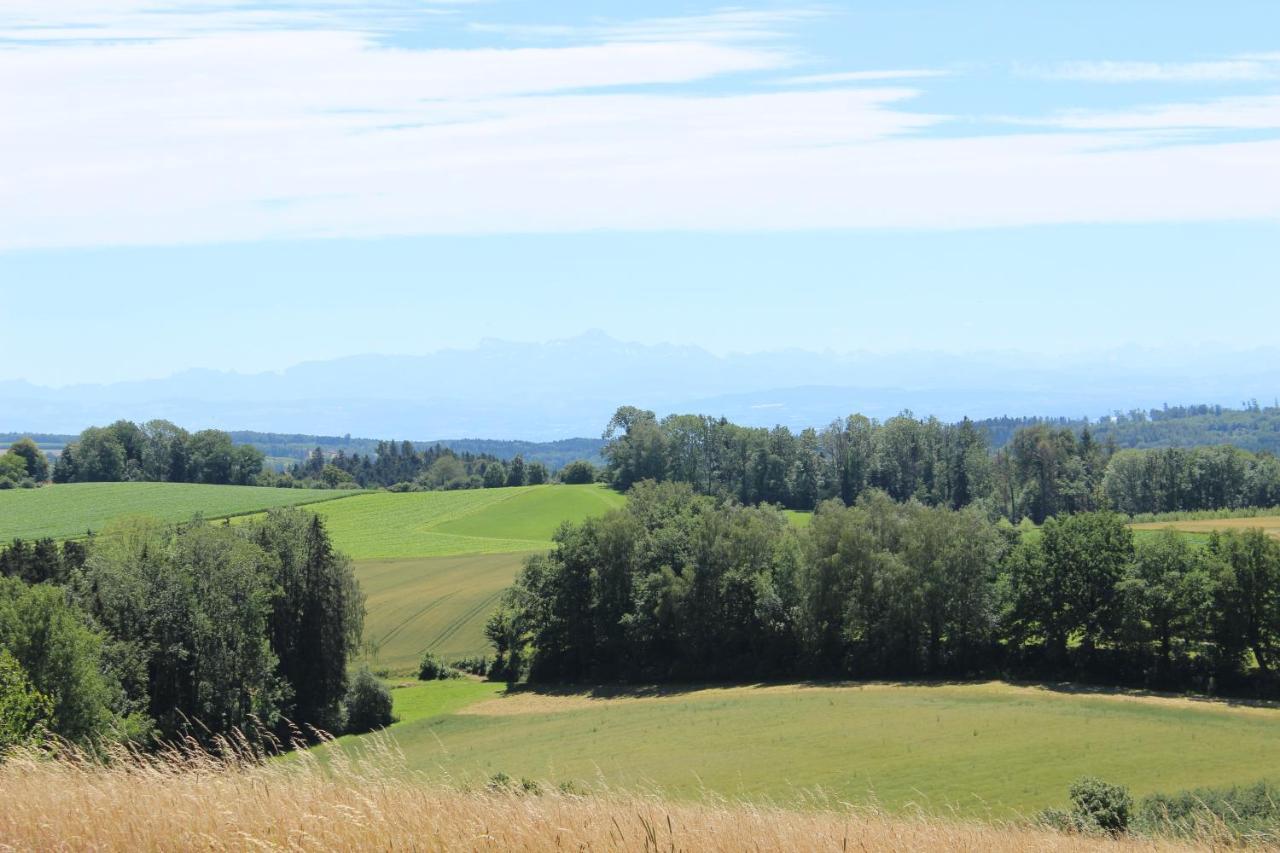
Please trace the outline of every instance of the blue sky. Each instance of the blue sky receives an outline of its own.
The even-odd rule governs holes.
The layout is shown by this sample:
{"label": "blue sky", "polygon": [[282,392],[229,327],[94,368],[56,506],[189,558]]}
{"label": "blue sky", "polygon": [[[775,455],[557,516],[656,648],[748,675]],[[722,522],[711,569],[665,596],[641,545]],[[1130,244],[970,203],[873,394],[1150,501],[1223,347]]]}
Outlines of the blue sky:
{"label": "blue sky", "polygon": [[[161,376],[192,366],[251,371],[361,352],[420,353],[496,337],[543,341],[597,328],[626,339],[700,344],[719,353],[791,347],[873,351],[1017,349],[1063,355],[1124,346],[1274,345],[1280,262],[1280,6],[1261,2],[930,2],[790,4],[415,2],[164,3],[153,0],[10,0],[0,23],[0,81],[0,157],[0,377],[52,384]],[[48,322],[31,323],[22,295],[41,304]]]}

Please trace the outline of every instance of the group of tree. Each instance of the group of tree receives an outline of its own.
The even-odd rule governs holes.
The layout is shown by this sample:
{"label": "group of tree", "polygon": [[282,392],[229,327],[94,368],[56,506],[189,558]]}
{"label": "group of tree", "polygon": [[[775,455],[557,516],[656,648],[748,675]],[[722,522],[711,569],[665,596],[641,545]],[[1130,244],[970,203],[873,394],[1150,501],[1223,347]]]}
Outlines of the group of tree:
{"label": "group of tree", "polygon": [[1203,446],[1229,444],[1254,452],[1265,451],[1280,453],[1280,402],[1265,407],[1256,400],[1249,400],[1234,408],[1208,404],[1165,406],[1158,408],[1111,412],[1094,419],[1059,417],[999,417],[977,421],[977,425],[988,435],[993,447],[1003,447],[1017,430],[1030,426],[1044,425],[1054,429],[1067,428],[1078,433],[1088,425],[1100,441],[1114,443],[1116,447],[1138,449]]}
{"label": "group of tree", "polygon": [[1128,513],[1222,509],[1280,504],[1280,460],[1268,453],[1253,453],[1229,446],[1184,450],[1118,450],[1112,440],[1099,441],[1087,423],[1079,429],[1036,422],[1014,430],[1002,447],[992,453],[985,430],[967,419],[953,425],[905,414],[880,422],[856,414],[822,429],[750,428],[707,416],[674,415],[659,419],[650,411],[622,406],[605,429],[606,478],[622,491],[642,480],[685,482],[702,494],[731,498],[745,505],[769,503],[806,511],[833,497],[850,506],[869,490],[881,490],[897,501],[915,500],[927,506],[957,509],[973,504],[991,516],[1002,516],[1016,523],[1026,517],[1038,524],[1053,516],[1110,507]]}
{"label": "group of tree", "polygon": [[261,519],[240,526],[196,520],[172,527],[140,518],[122,521],[84,542],[13,544],[0,554],[0,705],[11,702],[36,711],[23,727],[28,733],[38,727],[79,742],[127,738],[143,743],[189,735],[206,741],[218,734],[264,726],[287,736],[291,725],[341,733],[350,715],[367,720],[367,707],[351,708],[347,667],[361,636],[365,604],[348,559],[334,551],[320,518],[297,509],[273,510]]}
{"label": "group of tree", "polygon": [[62,449],[53,467],[52,478],[55,483],[137,481],[172,482],[247,485],[255,483],[263,468],[264,454],[254,446],[234,444],[229,434],[218,430],[204,430],[192,433],[165,420],[152,420],[140,425],[125,419],[104,427],[89,427]]}
{"label": "group of tree", "polygon": [[1086,511],[1049,520],[1038,530],[993,521],[976,509],[896,501],[880,489],[867,490],[851,507],[834,500],[821,503],[807,528],[792,524],[775,506],[750,506],[698,494],[686,484],[639,482],[625,508],[561,530],[549,555],[531,557],[486,628],[497,654],[496,675],[540,681],[672,680],[833,677],[876,678],[985,676],[1059,678],[1181,689],[1276,690],[1280,673],[1280,543],[1258,531],[1215,535],[1201,549],[1172,531],[1137,543],[1121,515]]}
{"label": "group of tree", "polygon": [[0,489],[23,487],[29,488],[45,482],[49,479],[50,467],[46,455],[30,437],[22,437],[12,443],[8,450],[0,456]]}
{"label": "group of tree", "polygon": [[[458,452],[439,443],[419,450],[412,442],[381,441],[371,454],[347,453],[341,449],[329,454],[318,446],[301,462],[289,468],[284,478],[264,478],[263,482],[328,487],[386,488],[397,491],[428,491],[538,485],[551,482],[552,476],[546,465],[539,461],[526,462],[523,456],[518,454],[506,461],[490,455]],[[584,464],[591,474],[589,482],[594,479],[594,469],[589,463],[578,461],[566,465],[564,482],[579,482]]]}

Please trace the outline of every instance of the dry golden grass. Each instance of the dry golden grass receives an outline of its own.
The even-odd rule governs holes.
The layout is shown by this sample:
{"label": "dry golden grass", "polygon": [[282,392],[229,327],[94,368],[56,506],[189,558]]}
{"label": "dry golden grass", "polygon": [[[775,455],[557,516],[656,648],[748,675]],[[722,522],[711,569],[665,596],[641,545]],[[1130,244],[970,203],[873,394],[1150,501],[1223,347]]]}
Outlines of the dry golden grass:
{"label": "dry golden grass", "polygon": [[1022,825],[982,825],[924,816],[904,817],[837,804],[791,810],[718,801],[680,805],[657,797],[616,793],[586,796],[561,793],[525,794],[457,789],[415,780],[398,771],[395,745],[387,740],[359,759],[336,757],[324,768],[305,755],[298,761],[217,760],[195,753],[151,757],[118,755],[109,766],[73,756],[55,760],[17,754],[0,766],[0,850],[308,850],[735,851],[853,850],[886,851],[948,850],[985,851],[1089,850],[1122,852],[1193,849],[1169,842],[1065,836]]}
{"label": "dry golden grass", "polygon": [[1141,523],[1130,525],[1135,530],[1161,530],[1167,528],[1189,533],[1209,533],[1215,531],[1244,530],[1257,528],[1274,537],[1280,537],[1280,516],[1259,516],[1251,517],[1220,519],[1203,519]]}

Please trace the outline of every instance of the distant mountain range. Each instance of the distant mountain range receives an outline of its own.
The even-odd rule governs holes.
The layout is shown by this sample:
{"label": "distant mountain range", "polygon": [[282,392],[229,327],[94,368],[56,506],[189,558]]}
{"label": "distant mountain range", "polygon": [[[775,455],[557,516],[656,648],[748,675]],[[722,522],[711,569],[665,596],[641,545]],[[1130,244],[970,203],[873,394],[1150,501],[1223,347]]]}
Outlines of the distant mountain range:
{"label": "distant mountain range", "polygon": [[1269,404],[1280,389],[1280,349],[1237,352],[1208,346],[1161,350],[1123,348],[1086,358],[1054,359],[1014,352],[870,354],[791,350],[719,356],[697,347],[621,342],[597,331],[544,344],[486,340],[473,349],[452,349],[421,356],[364,355],[301,364],[283,371],[247,374],[201,369],[183,371],[163,379],[50,388],[19,381],[0,382],[0,429],[68,433],[121,418],[139,421],[163,417],[186,427],[419,438],[438,436],[539,441],[599,434],[617,406],[628,403],[666,413],[693,412],[722,416],[746,425],[818,426],[855,411],[883,419],[904,409],[949,420],[1007,415],[1100,416],[1115,411],[1194,401],[1234,406],[1253,398]]}

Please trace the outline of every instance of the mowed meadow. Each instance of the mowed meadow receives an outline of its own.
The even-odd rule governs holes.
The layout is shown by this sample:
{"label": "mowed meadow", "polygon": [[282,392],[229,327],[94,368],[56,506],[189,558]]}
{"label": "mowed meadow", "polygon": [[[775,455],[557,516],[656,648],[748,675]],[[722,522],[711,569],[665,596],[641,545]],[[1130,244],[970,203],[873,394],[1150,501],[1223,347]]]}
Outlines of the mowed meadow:
{"label": "mowed meadow", "polygon": [[146,516],[169,522],[186,521],[198,513],[210,520],[261,512],[272,507],[306,505],[347,498],[352,492],[312,489],[283,489],[268,487],[156,482],[113,482],[109,483],[73,483],[50,485],[37,489],[0,490],[0,542],[6,543],[15,538],[32,539],[42,538],[65,539],[99,531],[113,519],[131,516]]}
{"label": "mowed meadow", "polygon": [[401,674],[414,672],[426,650],[446,660],[490,654],[483,627],[503,590],[509,586],[528,554],[550,549],[554,533],[564,521],[578,522],[623,504],[625,497],[596,485],[549,485],[447,492],[377,493],[357,496],[312,508],[323,518],[336,546],[355,560],[356,574],[367,597],[365,632],[367,660],[375,668]]}
{"label": "mowed meadow", "polygon": [[552,536],[563,522],[578,522],[624,504],[625,497],[599,485],[550,485],[437,492],[388,493],[166,483],[87,483],[48,486],[40,489],[0,491],[0,542],[16,538],[69,538],[100,530],[116,518],[144,515],[176,523],[199,513],[208,519],[245,519],[276,506],[303,505],[323,518],[335,546],[354,560],[358,579],[367,597],[366,658],[372,666],[398,673],[412,673],[426,650],[449,660],[489,653],[482,629],[502,590],[510,584],[528,554],[550,549]]}
{"label": "mowed meadow", "polygon": [[[709,793],[754,803],[841,802],[870,803],[897,813],[912,809],[986,820],[1016,819],[1065,802],[1068,785],[1082,776],[1095,775],[1130,787],[1135,795],[1272,778],[1280,758],[1280,710],[1272,706],[1238,706],[1215,701],[999,683],[911,684],[804,684],[579,690],[512,690],[482,681],[404,683],[392,691],[400,721],[388,729],[409,770],[430,779],[481,785],[497,774],[592,790],[660,791],[666,797],[695,801]],[[372,735],[341,740],[346,751],[372,743]]]}

